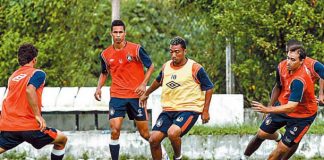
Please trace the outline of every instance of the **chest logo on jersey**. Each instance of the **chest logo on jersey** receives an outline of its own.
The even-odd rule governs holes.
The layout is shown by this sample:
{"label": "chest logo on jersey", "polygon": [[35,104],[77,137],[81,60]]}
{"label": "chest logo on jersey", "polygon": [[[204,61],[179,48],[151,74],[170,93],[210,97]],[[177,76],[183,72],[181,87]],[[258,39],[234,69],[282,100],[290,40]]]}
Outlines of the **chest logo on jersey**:
{"label": "chest logo on jersey", "polygon": [[18,82],[19,81],[27,76],[27,74],[21,74],[17,76],[12,79],[12,81]]}
{"label": "chest logo on jersey", "polygon": [[181,85],[173,81],[171,81],[165,84],[169,87],[169,88],[174,89],[180,86],[181,86]]}
{"label": "chest logo on jersey", "polygon": [[133,59],[130,53],[128,53],[126,57],[127,61],[129,62],[133,60]]}

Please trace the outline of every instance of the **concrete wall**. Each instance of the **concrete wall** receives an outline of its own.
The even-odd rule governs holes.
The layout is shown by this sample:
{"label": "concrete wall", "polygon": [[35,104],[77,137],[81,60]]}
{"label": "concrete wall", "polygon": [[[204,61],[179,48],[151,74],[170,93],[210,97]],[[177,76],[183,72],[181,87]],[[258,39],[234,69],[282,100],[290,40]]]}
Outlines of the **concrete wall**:
{"label": "concrete wall", "polygon": [[[183,154],[191,159],[196,159],[200,158],[207,159],[220,159],[218,160],[231,159],[236,160],[240,157],[252,136],[253,135],[242,135],[206,136],[199,136],[192,135],[190,136],[183,136],[182,149]],[[76,132],[64,132],[70,138],[66,150],[66,155],[72,155],[77,158],[81,158],[83,153],[87,152],[90,157],[94,159],[109,159],[110,155],[108,144],[110,134],[99,131],[80,131]],[[142,155],[148,158],[151,157],[148,143],[141,138],[138,133],[122,133],[120,139],[121,148],[120,150],[121,154],[128,154],[132,156],[138,156]],[[320,135],[306,135],[301,142],[300,146],[296,154],[310,158],[317,155],[324,157],[324,136]],[[26,151],[30,158],[50,155],[51,146],[47,146],[40,150],[37,150],[27,143],[24,143],[13,150],[22,151]],[[257,152],[250,158],[254,159],[265,159],[275,147],[276,143],[268,140],[264,142]],[[164,146],[169,150],[171,146],[169,144]]]}

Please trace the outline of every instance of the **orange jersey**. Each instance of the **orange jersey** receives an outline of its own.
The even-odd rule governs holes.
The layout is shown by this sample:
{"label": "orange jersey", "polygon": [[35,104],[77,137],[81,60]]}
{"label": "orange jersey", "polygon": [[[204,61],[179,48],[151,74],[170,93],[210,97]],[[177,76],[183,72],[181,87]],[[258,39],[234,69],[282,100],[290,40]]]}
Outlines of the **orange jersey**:
{"label": "orange jersey", "polygon": [[101,55],[102,58],[105,62],[106,66],[109,70],[110,74],[112,78],[112,83],[110,89],[110,93],[111,97],[120,98],[139,98],[139,96],[135,93],[135,89],[143,82],[144,78],[144,71],[143,64],[140,59],[139,54],[140,45],[129,42],[128,41],[123,49],[116,51],[112,45],[103,51]]}
{"label": "orange jersey", "polygon": [[[8,93],[6,97],[3,102],[0,120],[0,131],[22,131],[35,130],[39,130],[39,125],[36,120],[33,112],[31,107],[28,102],[26,90],[30,79],[33,75],[38,70],[32,67],[22,66],[11,75],[8,81]],[[36,90],[39,110],[41,111],[42,104],[41,100],[44,83]]]}
{"label": "orange jersey", "polygon": [[315,83],[320,77],[316,72],[314,68],[314,66],[317,61],[311,58],[307,57],[304,59],[304,66],[305,64],[307,68],[310,72],[311,77],[313,82]]}
{"label": "orange jersey", "polygon": [[286,114],[291,117],[302,118],[310,117],[314,115],[317,111],[317,109],[318,109],[314,91],[314,85],[310,75],[309,71],[306,66],[307,65],[303,65],[292,74],[290,74],[287,68],[287,61],[282,61],[278,66],[282,88],[278,99],[281,105],[287,104],[289,100],[290,92],[290,86],[292,82],[292,81],[296,79],[301,81],[304,85],[303,91],[303,95],[301,101],[302,102],[299,102],[297,107],[295,108],[293,112]]}

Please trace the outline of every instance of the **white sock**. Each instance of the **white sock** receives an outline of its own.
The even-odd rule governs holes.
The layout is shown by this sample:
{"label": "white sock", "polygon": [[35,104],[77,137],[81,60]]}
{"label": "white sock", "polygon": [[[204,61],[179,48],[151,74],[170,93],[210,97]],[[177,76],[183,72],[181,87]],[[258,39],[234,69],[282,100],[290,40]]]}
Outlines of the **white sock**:
{"label": "white sock", "polygon": [[276,140],[276,141],[280,141],[282,137],[281,133],[278,132],[278,136]]}
{"label": "white sock", "polygon": [[250,157],[246,155],[242,155],[241,158],[241,160],[248,160],[249,158]]}
{"label": "white sock", "polygon": [[118,145],[119,143],[119,139],[115,140],[113,140],[111,139],[109,144],[112,145]]}
{"label": "white sock", "polygon": [[178,156],[180,157],[175,158],[175,160],[180,160],[182,157],[182,155]]}
{"label": "white sock", "polygon": [[53,148],[51,153],[57,156],[60,156],[65,154],[65,148],[61,149],[63,150],[58,150]]}

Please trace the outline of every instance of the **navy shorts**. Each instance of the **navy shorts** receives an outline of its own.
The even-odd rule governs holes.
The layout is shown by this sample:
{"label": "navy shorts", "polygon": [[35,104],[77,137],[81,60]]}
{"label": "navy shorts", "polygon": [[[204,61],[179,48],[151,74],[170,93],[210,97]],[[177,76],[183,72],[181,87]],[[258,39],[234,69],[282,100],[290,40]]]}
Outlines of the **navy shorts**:
{"label": "navy shorts", "polygon": [[278,130],[279,129],[285,126],[285,131],[284,135],[281,140],[286,146],[290,147],[297,143],[299,143],[302,138],[306,133],[311,125],[315,119],[317,115],[318,114],[314,114],[313,116],[306,118],[296,118],[290,117],[284,114],[268,114],[268,115],[264,120],[260,127],[260,129],[267,133],[272,134]]}
{"label": "navy shorts", "polygon": [[110,119],[118,117],[125,117],[126,111],[128,115],[128,116],[130,120],[147,121],[148,119],[147,109],[139,106],[139,99],[137,98],[116,98],[112,97],[110,100],[109,105],[109,119]]}
{"label": "navy shorts", "polygon": [[45,128],[47,129],[43,132],[39,131],[40,130],[30,131],[0,131],[0,147],[6,150],[9,150],[15,147],[25,141],[31,144],[34,148],[39,149],[50,143],[54,141],[57,135],[57,133],[56,129],[52,128]]}
{"label": "navy shorts", "polygon": [[198,118],[200,114],[196,112],[186,111],[168,111],[166,112],[162,112],[159,116],[157,120],[155,125],[152,130],[156,131],[160,131],[164,133],[165,134],[167,134],[168,129],[170,128],[172,124],[174,124],[180,127],[182,132],[181,133],[181,137],[187,133],[194,125]]}

